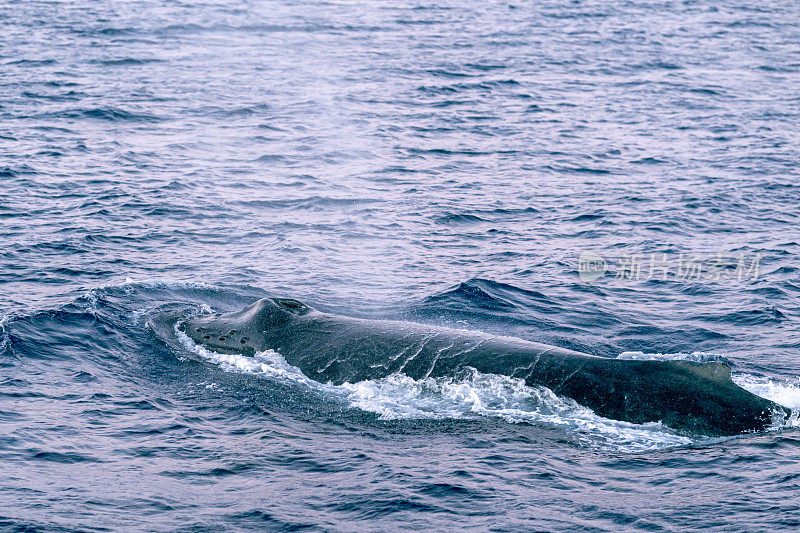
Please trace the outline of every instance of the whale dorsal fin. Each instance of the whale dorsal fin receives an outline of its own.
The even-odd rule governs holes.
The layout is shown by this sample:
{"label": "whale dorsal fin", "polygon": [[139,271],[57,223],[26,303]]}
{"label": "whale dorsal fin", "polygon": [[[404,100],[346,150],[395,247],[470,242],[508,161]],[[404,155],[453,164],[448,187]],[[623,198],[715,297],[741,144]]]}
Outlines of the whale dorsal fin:
{"label": "whale dorsal fin", "polygon": [[694,362],[677,360],[672,362],[675,364],[690,371],[695,374],[714,381],[723,382],[731,381],[731,369],[728,364],[721,362],[695,363]]}

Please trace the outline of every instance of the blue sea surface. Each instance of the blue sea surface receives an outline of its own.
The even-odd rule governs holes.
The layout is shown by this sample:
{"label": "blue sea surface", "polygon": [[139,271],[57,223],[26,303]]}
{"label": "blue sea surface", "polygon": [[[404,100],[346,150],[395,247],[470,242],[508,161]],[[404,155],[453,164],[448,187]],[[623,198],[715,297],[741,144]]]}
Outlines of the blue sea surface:
{"label": "blue sea surface", "polygon": [[[800,3],[789,1],[474,1],[88,1],[5,0],[0,9],[0,531],[482,530],[507,531],[796,531],[800,526],[800,44]],[[658,423],[638,425],[604,419],[572,401],[501,375],[473,373],[417,381],[400,375],[336,386],[313,382],[273,352],[249,357],[210,353],[156,326],[159,311],[177,305],[213,312],[234,310],[264,296],[291,296],[328,312],[430,323],[520,337],[602,356],[724,360],[741,386],[794,410],[767,432],[717,440],[684,434]],[[587,276],[581,258],[603,265],[597,276]],[[680,271],[688,261],[707,270]],[[668,265],[653,272],[654,257]]]}

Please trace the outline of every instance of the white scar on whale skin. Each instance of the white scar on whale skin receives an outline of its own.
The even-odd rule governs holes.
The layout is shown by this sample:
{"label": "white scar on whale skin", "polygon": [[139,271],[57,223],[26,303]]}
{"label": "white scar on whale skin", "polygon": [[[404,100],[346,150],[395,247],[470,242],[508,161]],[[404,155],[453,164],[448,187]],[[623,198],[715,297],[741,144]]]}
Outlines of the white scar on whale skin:
{"label": "white scar on whale skin", "polygon": [[448,347],[442,348],[438,350],[436,354],[433,358],[431,362],[430,366],[428,370],[424,375],[423,379],[427,379],[431,375],[438,360],[443,352],[451,348],[456,344],[454,340]]}
{"label": "white scar on whale skin", "polygon": [[435,335],[435,334],[427,338],[423,339],[419,347],[415,353],[404,361],[399,369],[398,369],[397,373],[402,373],[408,364],[410,362],[414,360],[421,354],[424,349],[426,345]]}
{"label": "white scar on whale skin", "polygon": [[530,364],[524,367],[519,367],[515,368],[511,375],[516,376],[518,370],[528,370],[528,373],[522,378],[526,380],[532,376],[535,370],[536,365],[540,359],[541,355],[547,353],[547,350],[536,354],[534,358]]}
{"label": "white scar on whale skin", "polygon": [[[401,350],[396,353],[398,354],[389,359],[384,363],[379,362],[369,366],[374,369],[381,368],[389,369],[393,363],[397,361],[401,357],[410,350],[412,346],[410,345]],[[408,339],[410,335],[406,333],[406,336],[402,339],[404,340]]]}

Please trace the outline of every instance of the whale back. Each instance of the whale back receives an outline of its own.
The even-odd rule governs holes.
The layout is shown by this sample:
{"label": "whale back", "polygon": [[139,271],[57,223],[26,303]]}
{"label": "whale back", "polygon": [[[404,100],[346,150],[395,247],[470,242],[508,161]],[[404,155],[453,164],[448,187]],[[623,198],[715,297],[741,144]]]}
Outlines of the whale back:
{"label": "whale back", "polygon": [[285,298],[269,298],[260,300],[238,312],[195,317],[183,323],[183,331],[200,345],[218,352],[252,355],[259,351],[274,350],[309,377],[323,383],[339,384],[400,374],[416,379],[453,375],[461,369],[469,367],[488,374],[501,374],[523,379],[530,386],[546,386],[555,393],[569,397],[603,417],[635,423],[662,422],[671,427],[708,435],[728,435],[763,429],[771,424],[773,412],[788,413],[785,409],[738,386],[731,380],[731,368],[722,362],[703,363],[675,360],[608,359],[524,340],[407,322],[373,320],[321,313],[296,300]]}
{"label": "whale back", "polygon": [[287,327],[295,317],[302,316],[314,311],[311,307],[296,300],[287,298],[265,298],[255,302],[241,310],[232,313],[201,316],[187,320],[182,326],[183,332],[198,344],[221,353],[241,353],[251,355],[271,344],[270,339]]}
{"label": "whale back", "polygon": [[721,383],[732,382],[731,368],[728,364],[721,362],[716,362],[698,363],[687,361],[675,360],[670,362],[675,366],[698,376],[709,380]]}

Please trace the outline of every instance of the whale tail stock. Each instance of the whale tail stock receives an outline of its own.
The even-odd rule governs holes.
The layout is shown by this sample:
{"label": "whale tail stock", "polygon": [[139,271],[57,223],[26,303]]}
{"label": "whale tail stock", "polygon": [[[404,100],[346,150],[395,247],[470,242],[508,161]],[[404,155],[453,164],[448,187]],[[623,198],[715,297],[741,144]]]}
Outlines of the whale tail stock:
{"label": "whale tail stock", "polygon": [[731,435],[767,429],[772,426],[775,416],[790,415],[787,409],[749,392],[733,382],[730,367],[722,362],[699,363],[681,360],[645,360],[605,359],[600,361],[592,360],[559,386],[554,387],[554,392],[565,394],[604,417],[636,423],[659,421],[670,427],[684,429],[694,433],[710,435]]}

